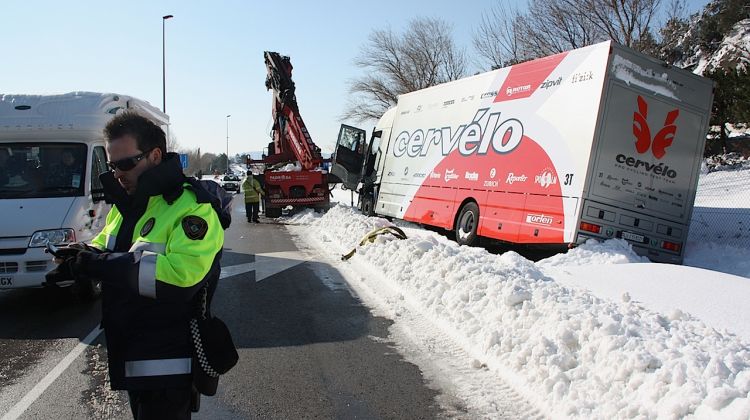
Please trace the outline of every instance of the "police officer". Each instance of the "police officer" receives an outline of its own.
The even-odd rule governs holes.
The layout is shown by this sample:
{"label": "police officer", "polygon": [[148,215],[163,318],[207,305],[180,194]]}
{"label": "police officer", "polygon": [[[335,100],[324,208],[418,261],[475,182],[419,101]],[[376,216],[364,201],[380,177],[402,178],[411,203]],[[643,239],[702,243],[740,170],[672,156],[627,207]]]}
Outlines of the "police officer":
{"label": "police officer", "polygon": [[106,337],[112,389],[127,389],[135,420],[158,419],[189,419],[191,414],[192,373],[196,368],[192,360],[192,347],[189,324],[204,286],[219,279],[218,259],[223,243],[223,230],[216,213],[210,203],[199,203],[194,193],[187,188],[178,155],[166,152],[165,133],[148,119],[134,113],[123,113],[113,118],[105,128],[106,149],[111,171],[100,177],[106,193],[114,205],[107,217],[105,227],[93,240],[91,246],[78,245],[84,249],[58,266],[58,273],[69,271],[77,278],[100,278],[102,282],[102,324]]}
{"label": "police officer", "polygon": [[244,192],[245,205],[246,209],[246,215],[248,222],[252,222],[259,223],[259,209],[260,201],[264,193],[264,192],[258,180],[254,178],[252,171],[247,171],[247,177],[243,183],[242,188]]}

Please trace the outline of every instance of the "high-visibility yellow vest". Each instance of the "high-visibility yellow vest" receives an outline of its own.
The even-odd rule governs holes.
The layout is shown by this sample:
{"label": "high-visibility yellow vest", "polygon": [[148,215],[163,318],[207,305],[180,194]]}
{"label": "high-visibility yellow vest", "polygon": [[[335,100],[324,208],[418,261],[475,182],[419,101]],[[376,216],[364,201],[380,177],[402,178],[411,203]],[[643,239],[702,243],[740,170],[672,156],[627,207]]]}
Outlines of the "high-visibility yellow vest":
{"label": "high-visibility yellow vest", "polygon": [[[140,295],[157,299],[158,282],[185,288],[195,286],[207,275],[216,255],[223,246],[224,232],[217,215],[210,203],[197,203],[195,194],[186,188],[171,205],[160,195],[150,197],[145,211],[136,223],[132,237],[130,252],[141,251],[140,265],[138,282]],[[105,228],[92,240],[92,245],[104,251],[114,251],[117,234],[124,219],[115,205],[107,215]]]}
{"label": "high-visibility yellow vest", "polygon": [[245,195],[245,203],[255,203],[260,201],[260,196],[263,195],[262,189],[258,180],[254,178],[249,177],[245,179],[242,185],[243,190]]}

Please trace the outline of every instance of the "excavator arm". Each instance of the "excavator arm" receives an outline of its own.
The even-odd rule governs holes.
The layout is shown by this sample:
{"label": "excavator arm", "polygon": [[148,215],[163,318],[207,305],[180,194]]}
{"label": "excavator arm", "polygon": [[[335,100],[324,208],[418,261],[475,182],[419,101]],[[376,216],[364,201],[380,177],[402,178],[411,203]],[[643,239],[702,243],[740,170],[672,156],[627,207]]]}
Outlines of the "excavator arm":
{"label": "excavator arm", "polygon": [[273,90],[273,102],[272,111],[274,123],[273,128],[274,151],[268,155],[269,164],[293,160],[298,160],[304,170],[312,170],[320,166],[323,160],[320,150],[312,140],[299,111],[295,93],[295,86],[292,80],[292,66],[288,56],[282,56],[275,52],[265,51],[264,56],[268,74],[265,82],[267,90]]}

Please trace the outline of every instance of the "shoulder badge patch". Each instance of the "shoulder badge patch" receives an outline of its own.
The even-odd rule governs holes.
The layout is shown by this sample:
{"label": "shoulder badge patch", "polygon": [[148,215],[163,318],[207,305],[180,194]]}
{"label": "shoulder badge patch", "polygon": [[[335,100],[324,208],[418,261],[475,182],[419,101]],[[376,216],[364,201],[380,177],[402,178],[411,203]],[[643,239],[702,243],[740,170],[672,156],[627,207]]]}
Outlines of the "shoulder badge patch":
{"label": "shoulder badge patch", "polygon": [[155,218],[151,216],[145,223],[142,227],[140,231],[140,235],[141,237],[145,237],[148,233],[150,233],[153,228],[155,224]]}
{"label": "shoulder badge patch", "polygon": [[202,218],[197,216],[191,215],[183,218],[181,224],[185,233],[187,237],[193,240],[202,240],[205,236],[208,229],[208,225],[206,221]]}

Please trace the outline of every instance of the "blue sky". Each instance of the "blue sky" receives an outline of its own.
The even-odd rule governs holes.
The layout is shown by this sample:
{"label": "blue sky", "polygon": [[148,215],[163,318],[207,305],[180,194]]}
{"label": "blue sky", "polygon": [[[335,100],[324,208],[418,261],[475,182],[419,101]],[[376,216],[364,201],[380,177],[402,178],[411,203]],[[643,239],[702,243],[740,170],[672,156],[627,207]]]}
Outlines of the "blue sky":
{"label": "blue sky", "polygon": [[[231,114],[229,121],[229,154],[262,149],[268,143],[271,118],[271,93],[265,90],[264,49],[291,56],[301,113],[315,142],[325,150],[330,150],[336,138],[347,96],[347,81],[361,73],[352,63],[372,29],[388,27],[399,30],[416,16],[439,17],[453,24],[456,42],[470,52],[472,31],[476,28],[483,12],[494,4],[492,0],[356,1],[149,1],[133,0],[117,2],[85,1],[4,1],[1,7],[5,59],[0,69],[0,93],[46,94],[76,91],[114,92],[138,97],[162,108],[162,15],[173,14],[174,18],[166,21],[166,104],[173,132],[181,146],[219,153],[226,151],[227,114]],[[689,11],[697,11],[707,1],[689,0]]]}

